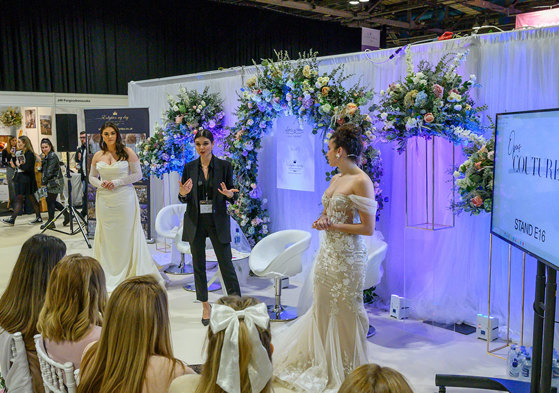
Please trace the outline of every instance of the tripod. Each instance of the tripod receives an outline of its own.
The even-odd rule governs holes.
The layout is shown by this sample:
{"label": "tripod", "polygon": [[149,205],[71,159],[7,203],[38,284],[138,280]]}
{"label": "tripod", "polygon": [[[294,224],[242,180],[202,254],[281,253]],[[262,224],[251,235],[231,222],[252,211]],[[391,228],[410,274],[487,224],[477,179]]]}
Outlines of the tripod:
{"label": "tripod", "polygon": [[[86,223],[83,217],[77,213],[75,209],[72,204],[72,197],[71,172],[69,166],[69,152],[66,152],[66,159],[67,163],[66,167],[67,183],[68,194],[67,203],[64,209],[57,214],[51,222],[48,222],[44,229],[40,232],[42,233],[49,229],[53,231],[70,235],[73,235],[79,232],[81,232],[86,243],[88,248],[92,248],[84,229],[86,227]],[[53,223],[66,212],[69,216],[70,231],[66,232],[55,228],[50,228],[49,224]],[[75,231],[74,229],[74,220],[76,220],[78,227]],[[87,192],[84,189],[83,192]]]}

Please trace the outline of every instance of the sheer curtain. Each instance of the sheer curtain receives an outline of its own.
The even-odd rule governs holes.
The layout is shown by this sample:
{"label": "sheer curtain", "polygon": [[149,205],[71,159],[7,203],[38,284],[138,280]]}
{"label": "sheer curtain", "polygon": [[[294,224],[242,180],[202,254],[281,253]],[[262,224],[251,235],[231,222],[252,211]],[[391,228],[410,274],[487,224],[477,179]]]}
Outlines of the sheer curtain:
{"label": "sheer curtain", "polygon": [[[388,144],[379,144],[384,163],[383,193],[391,199],[385,206],[377,226],[390,247],[384,266],[385,275],[377,291],[386,302],[393,293],[411,299],[415,317],[445,322],[475,322],[476,313],[487,313],[490,218],[488,214],[472,217],[465,215],[457,216],[455,228],[433,232],[405,227],[405,160]],[[477,105],[488,105],[488,110],[482,114],[494,119],[496,113],[559,107],[559,27],[549,28],[481,35],[468,38],[415,45],[411,49],[415,66],[421,59],[435,63],[445,54],[468,50],[469,55],[458,71],[465,76],[475,73],[482,87],[473,91]],[[327,184],[324,179],[326,163],[320,153],[321,142],[317,142],[315,184],[315,193],[275,189],[276,154],[273,132],[264,138],[259,167],[261,185],[271,213],[273,230],[293,228],[307,229],[320,210],[320,197]],[[131,82],[129,86],[130,106],[149,106],[152,122],[159,119],[165,107],[166,93],[176,94],[180,85],[201,90],[206,85],[223,96],[228,125],[235,121],[233,116],[242,79],[254,73],[253,67],[143,82]],[[368,53],[358,53],[319,59],[321,71],[326,72],[341,64],[353,75],[348,84],[360,80],[378,93],[405,74],[404,50],[395,55],[396,48]],[[492,315],[498,316],[502,325],[506,323],[508,283],[508,244],[493,238]],[[518,338],[521,327],[522,252],[512,248],[511,333]],[[535,263],[534,258],[526,257],[525,341],[531,342],[532,304],[534,295]],[[156,211],[165,204],[176,202],[176,176],[170,176],[170,201],[162,198],[162,188],[156,179],[154,201]],[[306,258],[309,262],[318,246],[318,235],[313,232],[313,244]],[[442,189],[439,197],[448,198],[448,190]],[[407,195],[413,201],[422,195]],[[458,153],[457,164],[465,158]]]}

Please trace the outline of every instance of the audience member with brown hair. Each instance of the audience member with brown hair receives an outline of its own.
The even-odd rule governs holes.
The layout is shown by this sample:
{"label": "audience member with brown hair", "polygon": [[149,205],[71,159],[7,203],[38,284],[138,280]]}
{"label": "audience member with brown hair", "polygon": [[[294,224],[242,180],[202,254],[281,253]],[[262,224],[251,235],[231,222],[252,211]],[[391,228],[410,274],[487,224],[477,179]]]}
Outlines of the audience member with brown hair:
{"label": "audience member with brown hair", "polygon": [[[52,236],[38,234],[33,236],[24,243],[13,270],[7,287],[0,300],[0,335],[6,332],[12,334],[21,331],[25,344],[31,373],[34,393],[44,392],[40,370],[33,337],[38,332],[36,327],[40,312],[43,306],[48,281],[52,270],[66,252],[66,244],[61,240]],[[9,348],[0,348],[1,355],[9,352]]]}
{"label": "audience member with brown hair", "polygon": [[80,373],[80,382],[77,393],[162,393],[167,391],[172,380],[177,377],[193,371],[174,357],[171,345],[167,294],[153,276],[137,276],[126,280],[116,287],[108,302],[100,339],[86,348],[82,359]]}
{"label": "audience member with brown hair", "polygon": [[272,392],[279,393],[292,391],[274,385],[272,381],[273,374],[271,359],[273,348],[271,341],[271,333],[266,305],[251,297],[228,296],[220,298],[212,309],[207,338],[207,359],[201,375],[186,375],[175,380],[171,385],[168,393],[251,393],[256,392],[265,393]]}
{"label": "audience member with brown hair", "polygon": [[73,254],[65,257],[57,264],[52,272],[47,288],[45,303],[39,317],[37,328],[42,335],[44,340],[45,349],[50,358],[60,363],[71,362],[77,370],[80,366],[81,357],[86,346],[100,339],[103,316],[107,300],[107,293],[105,283],[105,275],[99,262],[93,258],[79,254]]}
{"label": "audience member with brown hair", "polygon": [[376,364],[367,364],[359,367],[346,377],[338,392],[339,393],[414,393],[402,374],[392,368],[382,367]]}

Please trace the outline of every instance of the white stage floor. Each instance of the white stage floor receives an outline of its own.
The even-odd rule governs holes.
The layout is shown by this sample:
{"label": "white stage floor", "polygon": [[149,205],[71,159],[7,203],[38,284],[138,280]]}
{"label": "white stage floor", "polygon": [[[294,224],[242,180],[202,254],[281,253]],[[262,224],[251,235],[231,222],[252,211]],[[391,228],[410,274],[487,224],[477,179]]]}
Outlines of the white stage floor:
{"label": "white stage floor", "polygon": [[[439,392],[434,383],[435,374],[439,373],[501,377],[505,376],[505,361],[486,354],[486,342],[476,339],[474,333],[467,336],[425,324],[419,321],[398,321],[389,317],[387,313],[379,310],[370,310],[369,315],[370,321],[377,329],[377,334],[368,340],[369,361],[397,369],[407,377],[416,393],[428,393]],[[172,283],[168,290],[173,343],[175,355],[190,364],[199,364],[203,362],[203,346],[207,329],[201,325],[201,305],[195,301],[195,293],[184,291],[175,278],[171,276]],[[30,225],[33,215],[19,217],[16,224],[13,228],[0,223],[0,292],[4,292],[23,241],[32,235],[40,232],[39,225]],[[244,295],[252,295],[272,304],[274,292],[272,281],[255,278],[248,278],[246,285],[241,287]],[[88,249],[81,235],[68,236],[47,230],[47,234],[58,236],[66,242],[69,253],[81,253],[85,255],[92,255],[92,250]],[[284,304],[296,306],[301,283],[292,280],[290,288],[284,290],[282,298]],[[155,259],[161,264],[171,255],[156,251],[155,245],[149,245]],[[447,392],[468,393],[489,391],[455,388],[448,388]],[[272,323],[272,332],[276,332],[286,327],[285,323]],[[209,294],[210,303],[221,297],[221,291]],[[191,280],[180,276],[179,281]],[[501,344],[493,343],[493,347]]]}

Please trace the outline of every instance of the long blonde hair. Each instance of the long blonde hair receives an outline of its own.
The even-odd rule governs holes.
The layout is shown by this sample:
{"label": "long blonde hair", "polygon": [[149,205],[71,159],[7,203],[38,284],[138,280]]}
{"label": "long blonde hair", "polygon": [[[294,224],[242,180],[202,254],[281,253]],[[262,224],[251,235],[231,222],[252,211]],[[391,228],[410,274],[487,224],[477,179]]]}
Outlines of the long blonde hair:
{"label": "long blonde hair", "polygon": [[[6,145],[6,149],[10,154],[12,153],[12,149],[15,148],[17,149],[17,137],[15,136],[10,136]],[[12,142],[15,138],[16,141],[13,145]]]}
{"label": "long blonde hair", "polygon": [[[101,392],[120,393],[141,393],[149,358],[154,355],[167,357],[173,364],[171,370],[182,363],[174,358],[171,345],[167,295],[165,291],[152,276],[138,276],[127,279],[116,288],[109,299],[105,315],[105,320],[100,339],[85,353],[81,363],[81,375],[78,393],[97,393]],[[172,378],[172,370],[169,376],[169,383]]]}
{"label": "long blonde hair", "polygon": [[402,374],[392,368],[386,367],[382,367],[376,364],[367,364],[359,367],[346,377],[338,392],[339,393],[414,393]]}
{"label": "long blonde hair", "polygon": [[35,351],[33,336],[38,333],[36,326],[40,311],[43,306],[48,281],[52,270],[66,252],[66,244],[57,237],[40,234],[36,234],[27,240],[23,245],[13,270],[7,287],[0,300],[0,327],[10,333],[21,332],[28,350]]}
{"label": "long blonde hair", "polygon": [[56,342],[69,341],[78,341],[88,333],[92,326],[102,326],[104,310],[107,302],[107,295],[104,272],[99,262],[94,258],[77,254],[73,254],[65,257],[56,265],[51,274],[47,288],[45,302],[40,314],[37,326],[37,330],[45,337]]}
{"label": "long blonde hair", "polygon": [[31,151],[34,155],[35,153],[32,144],[30,140],[27,136],[23,135],[18,138],[22,141],[23,141],[24,145],[23,152]]}
{"label": "long blonde hair", "polygon": [[[213,334],[211,328],[208,328],[207,343],[207,359],[204,365],[200,382],[195,393],[224,393],[225,391],[216,383],[218,374],[225,332],[224,330]],[[241,393],[252,393],[249,377],[248,368],[252,353],[252,346],[248,330],[242,318],[239,325],[239,335],[238,339],[239,355],[239,367],[241,387]],[[260,302],[252,297],[225,296],[219,299],[216,303],[228,306],[237,311],[243,310]],[[266,330],[256,326],[259,332],[261,342],[271,359],[272,354],[271,335],[270,326]],[[271,392],[271,379],[261,392],[262,393],[267,393]]]}

